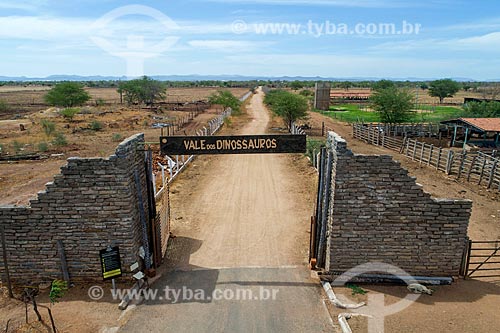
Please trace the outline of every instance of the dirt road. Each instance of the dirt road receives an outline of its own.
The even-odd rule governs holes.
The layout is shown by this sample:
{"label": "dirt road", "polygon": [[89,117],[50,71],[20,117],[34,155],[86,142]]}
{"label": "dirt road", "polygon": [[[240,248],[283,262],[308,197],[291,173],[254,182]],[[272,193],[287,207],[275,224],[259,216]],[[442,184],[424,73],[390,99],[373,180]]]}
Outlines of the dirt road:
{"label": "dirt road", "polygon": [[[163,297],[138,308],[124,328],[124,332],[150,331],[165,332],[175,331],[190,332],[266,332],[270,331],[305,332],[332,331],[330,319],[323,303],[318,282],[312,280],[306,267],[309,224],[309,216],[313,208],[315,179],[312,171],[302,171],[301,165],[306,166],[302,158],[296,158],[280,155],[229,155],[225,156],[200,157],[172,188],[172,200],[173,232],[176,236],[169,250],[168,264],[170,268],[155,285]],[[239,132],[243,134],[266,134],[270,118],[262,103],[263,93],[259,92],[252,99],[248,108],[249,122]],[[200,289],[206,297],[202,300],[184,299],[180,301],[171,300],[163,291],[168,287],[174,290]],[[223,300],[210,299],[215,291],[226,292],[225,297],[237,292],[242,288],[253,291],[251,300],[243,301],[228,297]],[[275,300],[261,298],[263,290],[276,291]]]}

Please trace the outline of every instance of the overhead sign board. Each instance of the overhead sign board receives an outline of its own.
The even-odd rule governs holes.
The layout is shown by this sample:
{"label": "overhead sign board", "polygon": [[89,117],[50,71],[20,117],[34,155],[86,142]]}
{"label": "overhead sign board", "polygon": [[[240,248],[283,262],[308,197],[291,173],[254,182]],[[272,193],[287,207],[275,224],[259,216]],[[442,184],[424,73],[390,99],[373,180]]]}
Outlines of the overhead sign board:
{"label": "overhead sign board", "polygon": [[176,136],[160,137],[161,152],[165,155],[193,155],[216,154],[250,154],[283,153],[306,153],[306,135],[245,135],[243,136]]}
{"label": "overhead sign board", "polygon": [[120,255],[118,246],[113,247],[109,247],[105,249],[100,250],[100,256],[102,271],[103,279],[106,280],[113,279],[121,276],[122,275]]}

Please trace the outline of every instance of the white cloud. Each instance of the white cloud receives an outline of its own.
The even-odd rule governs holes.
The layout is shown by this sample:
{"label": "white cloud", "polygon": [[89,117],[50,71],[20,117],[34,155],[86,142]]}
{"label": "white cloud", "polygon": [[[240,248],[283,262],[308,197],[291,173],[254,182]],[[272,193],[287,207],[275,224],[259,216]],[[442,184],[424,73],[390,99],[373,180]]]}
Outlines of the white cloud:
{"label": "white cloud", "polygon": [[89,26],[92,22],[90,20],[71,18],[72,19],[62,18],[45,18],[33,16],[7,16],[5,17],[0,17],[0,26],[2,26],[0,33],[1,38],[21,39],[42,40],[64,39],[69,37],[82,36],[88,35],[89,30]]}
{"label": "white cloud", "polygon": [[111,22],[103,29],[96,30],[91,27],[97,20],[90,18],[54,17],[20,16],[0,16],[0,38],[42,40],[55,40],[59,41],[70,38],[79,37],[87,38],[97,34],[105,36],[116,36],[121,37],[129,35],[141,35],[146,37],[161,38],[166,35],[196,35],[225,34],[233,34],[231,24],[227,24],[214,22],[192,21],[176,21],[178,29],[171,28],[169,32],[161,23],[152,20],[142,20],[138,19],[130,20],[118,20]]}
{"label": "white cloud", "polygon": [[496,30],[500,29],[500,17],[495,17],[497,18],[493,18],[462,23],[455,24],[436,29],[436,31],[448,31],[446,32],[454,31],[458,32],[476,30],[489,30],[493,29]]}
{"label": "white cloud", "polygon": [[490,33],[485,35],[466,38],[458,39],[454,41],[451,41],[450,46],[455,45],[460,48],[461,47],[466,47],[473,51],[487,50],[500,52],[499,46],[500,44],[500,32]]}
{"label": "white cloud", "polygon": [[461,55],[469,53],[477,54],[482,52],[482,56],[484,57],[485,53],[496,54],[500,54],[500,48],[497,46],[500,45],[500,31],[488,34],[463,38],[437,39],[410,40],[398,42],[393,42],[383,43],[370,48],[370,51],[393,54],[400,52],[417,52],[421,53],[427,51],[434,51],[443,54],[448,54],[451,52],[461,52],[457,55]]}

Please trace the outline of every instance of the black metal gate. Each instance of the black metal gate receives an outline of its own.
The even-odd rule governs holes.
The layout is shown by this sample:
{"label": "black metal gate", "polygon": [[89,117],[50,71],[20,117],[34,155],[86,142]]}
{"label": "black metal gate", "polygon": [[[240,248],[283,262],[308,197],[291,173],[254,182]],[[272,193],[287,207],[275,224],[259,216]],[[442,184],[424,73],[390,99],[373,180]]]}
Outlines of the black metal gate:
{"label": "black metal gate", "polygon": [[330,200],[332,165],[333,154],[325,148],[321,148],[320,159],[318,165],[319,179],[318,184],[317,199],[315,213],[311,219],[309,259],[312,267],[325,268],[327,235],[326,237]]}
{"label": "black metal gate", "polygon": [[492,241],[476,241],[468,240],[467,246],[464,255],[462,274],[465,278],[481,278],[500,277],[500,240]]}

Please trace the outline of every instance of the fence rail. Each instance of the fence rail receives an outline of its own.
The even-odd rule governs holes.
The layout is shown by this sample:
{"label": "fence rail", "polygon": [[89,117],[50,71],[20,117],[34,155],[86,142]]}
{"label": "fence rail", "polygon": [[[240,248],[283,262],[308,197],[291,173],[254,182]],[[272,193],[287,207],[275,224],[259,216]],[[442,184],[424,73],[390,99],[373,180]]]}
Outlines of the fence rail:
{"label": "fence rail", "polygon": [[484,152],[476,151],[460,151],[438,147],[407,137],[403,139],[388,135],[384,127],[377,124],[364,124],[358,123],[353,125],[353,137],[370,144],[383,147],[397,152],[419,163],[454,176],[459,180],[463,180],[485,186],[489,189],[496,189],[500,192],[500,160],[497,156],[497,151],[492,151],[488,154]]}

